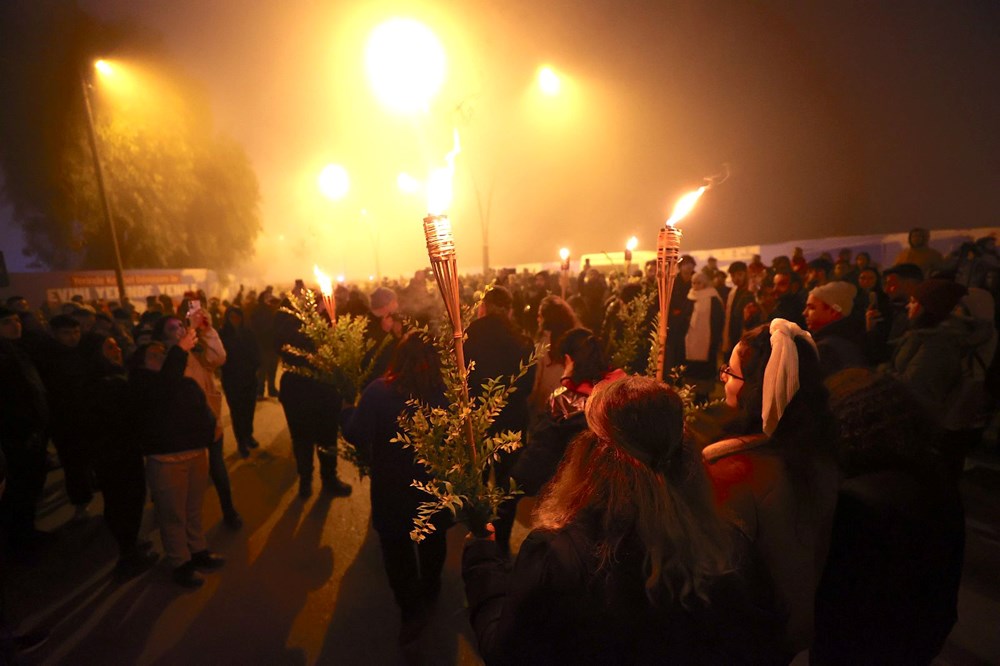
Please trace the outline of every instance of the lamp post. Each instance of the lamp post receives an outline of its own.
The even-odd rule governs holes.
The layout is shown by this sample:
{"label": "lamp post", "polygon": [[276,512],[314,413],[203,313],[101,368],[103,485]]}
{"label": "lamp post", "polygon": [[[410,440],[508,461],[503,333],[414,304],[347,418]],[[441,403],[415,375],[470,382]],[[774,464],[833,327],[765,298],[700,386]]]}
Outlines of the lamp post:
{"label": "lamp post", "polygon": [[560,279],[561,293],[563,300],[565,300],[568,286],[568,276],[570,265],[570,250],[564,247],[560,249],[559,254],[561,261],[561,274]]}
{"label": "lamp post", "polygon": [[[120,305],[125,308],[126,293],[123,272],[123,267],[114,219],[109,199],[107,195],[105,182],[95,129],[91,99],[85,75],[81,71],[80,80],[86,115],[89,141],[97,180],[99,195],[112,242],[114,261],[114,270],[118,290]],[[110,67],[105,61],[100,60],[94,65],[100,69]]]}

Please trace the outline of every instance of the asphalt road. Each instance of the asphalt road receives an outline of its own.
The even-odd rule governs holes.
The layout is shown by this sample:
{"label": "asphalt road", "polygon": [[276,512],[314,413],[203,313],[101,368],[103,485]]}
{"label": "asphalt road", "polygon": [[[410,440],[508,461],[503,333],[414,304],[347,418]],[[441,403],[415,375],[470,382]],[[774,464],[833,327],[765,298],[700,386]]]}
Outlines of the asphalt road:
{"label": "asphalt road", "polygon": [[[214,489],[206,494],[205,521],[210,547],[228,557],[226,568],[209,575],[203,588],[189,592],[174,585],[163,562],[141,577],[120,585],[110,577],[117,549],[99,517],[72,525],[59,470],[50,474],[39,527],[53,533],[53,542],[34,566],[4,564],[3,578],[9,618],[20,631],[45,626],[52,634],[47,644],[22,660],[26,664],[182,664],[186,665],[425,664],[457,665],[480,664],[465,612],[459,565],[463,535],[460,527],[452,529],[442,594],[435,614],[410,662],[397,645],[399,618],[381,563],[377,538],[370,528],[368,486],[347,462],[341,461],[341,476],[355,486],[352,496],[332,500],[318,493],[305,502],[299,499],[289,437],[278,402],[257,403],[256,436],[263,446],[247,460],[240,459],[227,427],[226,450],[236,504],[246,523],[237,533],[224,527]],[[967,551],[960,602],[960,619],[938,664],[1000,664],[1000,515],[1000,465],[988,464],[968,472],[963,485],[968,514]],[[142,531],[160,547],[148,507]],[[523,525],[515,529],[515,547],[526,531]],[[96,516],[101,509],[99,496],[91,506]]]}

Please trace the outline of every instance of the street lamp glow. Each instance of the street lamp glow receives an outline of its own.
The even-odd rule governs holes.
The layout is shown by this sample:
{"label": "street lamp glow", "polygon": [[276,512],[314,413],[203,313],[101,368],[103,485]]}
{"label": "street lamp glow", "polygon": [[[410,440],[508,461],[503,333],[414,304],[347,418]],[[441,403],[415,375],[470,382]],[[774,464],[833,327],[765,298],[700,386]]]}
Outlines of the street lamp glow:
{"label": "street lamp glow", "polygon": [[102,75],[109,76],[115,71],[111,65],[108,61],[102,59],[98,59],[94,64],[95,69]]}
{"label": "street lamp glow", "polygon": [[406,173],[400,173],[397,177],[397,185],[400,191],[407,194],[414,194],[418,192],[420,188],[420,182],[412,176]]}
{"label": "street lamp glow", "polygon": [[564,262],[566,262],[570,256],[570,252],[568,248],[560,248],[559,253],[560,259]]}
{"label": "street lamp glow", "polygon": [[561,82],[559,76],[549,67],[544,67],[539,70],[538,77],[538,84],[540,89],[545,95],[554,96],[560,92],[561,88]]}
{"label": "street lamp glow", "polygon": [[392,110],[401,113],[413,113],[425,109],[444,83],[446,72],[446,57],[444,49],[437,37],[427,26],[413,19],[393,18],[381,24],[374,29],[368,39],[365,56],[366,68],[370,82],[378,99]]}
{"label": "street lamp glow", "polygon": [[318,178],[318,185],[320,190],[324,196],[331,200],[336,201],[344,198],[350,189],[350,179],[347,171],[343,166],[335,164],[328,164],[321,172]]}

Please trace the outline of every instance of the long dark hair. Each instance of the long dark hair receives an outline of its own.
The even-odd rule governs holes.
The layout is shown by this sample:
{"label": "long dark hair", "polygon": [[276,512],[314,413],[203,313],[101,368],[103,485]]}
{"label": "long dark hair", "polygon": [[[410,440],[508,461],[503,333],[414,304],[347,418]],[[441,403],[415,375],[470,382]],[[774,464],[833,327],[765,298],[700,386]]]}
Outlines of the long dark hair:
{"label": "long dark hair", "polygon": [[[832,460],[835,455],[835,425],[828,406],[828,392],[824,385],[817,352],[807,340],[801,337],[793,337],[798,359],[799,389],[787,406],[770,439],[782,453],[793,489],[798,499],[810,502],[814,495],[811,485],[813,466],[817,456],[827,457]],[[745,332],[737,348],[744,385],[738,397],[738,405],[743,415],[743,434],[757,434],[762,432],[763,424],[762,414],[764,374],[772,352],[769,325],[765,324]]]}
{"label": "long dark hair", "polygon": [[597,520],[600,532],[595,543],[600,569],[609,569],[618,560],[620,545],[634,534],[645,547],[644,568],[646,593],[652,602],[679,602],[684,605],[706,599],[710,581],[730,570],[732,544],[713,505],[700,458],[684,445],[683,403],[675,392],[661,383],[645,377],[634,376],[598,385],[586,408],[589,428],[572,442],[554,480],[548,485],[535,513],[537,528],[558,531],[585,514]]}
{"label": "long dark hair", "polygon": [[438,351],[421,330],[411,330],[405,334],[397,345],[385,376],[387,383],[403,396],[409,398],[415,398],[425,403],[432,403],[439,400],[444,388]]}
{"label": "long dark hair", "polygon": [[579,326],[579,322],[574,311],[565,300],[555,295],[548,295],[541,300],[539,307],[539,316],[541,320],[540,331],[548,331],[550,344],[548,354],[550,361],[561,362],[562,356],[559,351],[559,344],[566,333],[575,327]]}
{"label": "long dark hair", "polygon": [[559,344],[559,355],[569,355],[573,361],[573,370],[571,376],[573,383],[578,385],[586,382],[595,383],[603,378],[610,369],[610,363],[598,338],[587,328],[579,327],[571,330],[566,333]]}

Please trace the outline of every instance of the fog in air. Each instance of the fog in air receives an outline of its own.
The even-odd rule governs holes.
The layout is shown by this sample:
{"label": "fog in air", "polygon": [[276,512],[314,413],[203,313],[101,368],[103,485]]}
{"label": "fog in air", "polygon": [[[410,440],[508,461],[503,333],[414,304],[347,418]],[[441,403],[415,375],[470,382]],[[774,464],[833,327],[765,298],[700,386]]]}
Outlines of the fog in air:
{"label": "fog in air", "polygon": [[[731,177],[707,194],[684,224],[685,248],[693,250],[824,236],[903,231],[916,224],[937,229],[994,225],[998,204],[995,120],[1000,114],[995,3],[912,3],[904,13],[849,3],[745,2],[469,2],[465,3],[177,1],[88,0],[81,5],[104,19],[134,21],[162,34],[165,47],[187,75],[204,85],[219,128],[245,147],[260,183],[262,228],[252,256],[232,271],[239,280],[281,282],[311,275],[313,263],[350,280],[407,275],[428,264],[420,225],[428,205],[420,185],[451,149],[454,128],[460,136],[451,211],[461,271],[481,267],[486,224],[491,267],[556,260],[559,247],[571,247],[574,254],[621,250],[631,235],[648,250],[677,198],[728,165]],[[377,27],[393,17],[415,20],[434,33],[443,51],[444,77],[426,107],[402,112],[379,99],[366,66],[366,45]],[[350,180],[336,201],[323,194],[319,175],[329,163],[342,166]],[[424,52],[402,50],[403,64],[423,63]]]}

